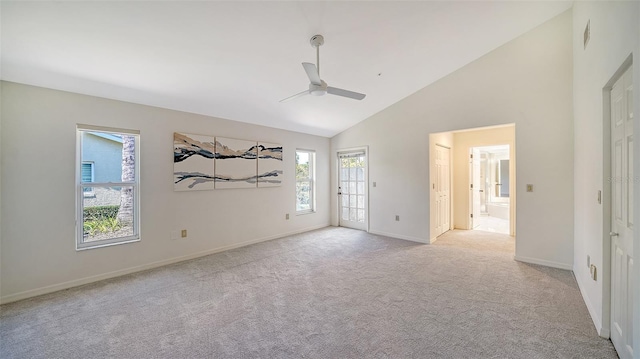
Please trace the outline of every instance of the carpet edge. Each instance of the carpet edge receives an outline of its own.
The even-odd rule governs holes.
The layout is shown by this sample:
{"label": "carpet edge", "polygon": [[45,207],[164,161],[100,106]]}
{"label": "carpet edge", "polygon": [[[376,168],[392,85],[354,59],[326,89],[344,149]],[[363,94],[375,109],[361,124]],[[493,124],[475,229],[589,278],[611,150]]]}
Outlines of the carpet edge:
{"label": "carpet edge", "polygon": [[63,290],[73,288],[107,279],[118,277],[160,267],[185,261],[221,252],[275,239],[329,227],[330,224],[310,227],[294,231],[260,238],[247,241],[191,254],[158,261],[101,274],[46,286],[3,296],[0,297],[0,305],[18,301]]}

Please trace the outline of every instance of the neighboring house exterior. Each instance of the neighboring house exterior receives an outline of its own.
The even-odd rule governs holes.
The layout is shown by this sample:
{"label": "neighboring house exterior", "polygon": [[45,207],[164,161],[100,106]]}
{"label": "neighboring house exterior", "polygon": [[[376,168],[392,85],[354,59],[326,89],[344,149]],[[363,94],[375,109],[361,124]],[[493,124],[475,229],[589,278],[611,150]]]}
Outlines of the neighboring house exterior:
{"label": "neighboring house exterior", "polygon": [[[121,182],[122,170],[122,138],[117,135],[100,132],[82,132],[82,182],[97,182],[101,183],[110,182]],[[84,190],[84,207],[115,205],[120,205],[120,188],[116,187],[107,189],[101,188],[86,187]]]}

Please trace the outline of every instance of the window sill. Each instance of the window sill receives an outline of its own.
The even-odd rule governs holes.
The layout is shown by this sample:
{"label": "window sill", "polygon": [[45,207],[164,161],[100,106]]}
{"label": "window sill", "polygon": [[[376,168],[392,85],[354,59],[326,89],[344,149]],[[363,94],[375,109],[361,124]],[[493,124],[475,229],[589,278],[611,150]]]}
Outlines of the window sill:
{"label": "window sill", "polygon": [[105,243],[90,243],[92,244],[84,243],[81,245],[77,245],[76,251],[81,251],[100,248],[107,247],[124,244],[131,243],[140,242],[141,238],[138,236],[133,236],[128,238],[124,238],[118,241],[109,242]]}
{"label": "window sill", "polygon": [[303,211],[298,211],[296,212],[296,216],[312,214],[314,214],[317,212],[314,210],[307,210]]}

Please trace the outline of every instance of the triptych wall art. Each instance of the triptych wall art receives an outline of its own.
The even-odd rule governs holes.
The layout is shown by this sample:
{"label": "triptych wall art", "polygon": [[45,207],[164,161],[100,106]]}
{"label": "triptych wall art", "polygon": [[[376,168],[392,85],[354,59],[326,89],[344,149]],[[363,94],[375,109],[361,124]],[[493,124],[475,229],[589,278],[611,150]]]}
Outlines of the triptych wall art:
{"label": "triptych wall art", "polygon": [[283,174],[283,146],[278,144],[182,133],[174,133],[174,191],[206,190],[236,188],[274,187],[281,185]]}

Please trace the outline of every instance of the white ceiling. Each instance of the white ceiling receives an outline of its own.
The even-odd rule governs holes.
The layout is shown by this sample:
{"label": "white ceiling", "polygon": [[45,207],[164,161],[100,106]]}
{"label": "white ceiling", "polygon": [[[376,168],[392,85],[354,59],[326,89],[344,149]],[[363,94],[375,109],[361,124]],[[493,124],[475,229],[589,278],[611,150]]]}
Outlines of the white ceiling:
{"label": "white ceiling", "polygon": [[[350,127],[570,8],[569,1],[467,1],[375,1],[212,2],[166,1],[45,2],[1,1],[1,78],[5,80],[213,116],[330,137]],[[326,43],[321,47],[321,76],[329,85],[368,94],[365,100],[359,101],[328,95],[322,97],[306,96],[284,103],[278,100],[306,89],[309,83],[300,62],[315,62],[315,51],[308,42],[313,34],[323,34]]]}

